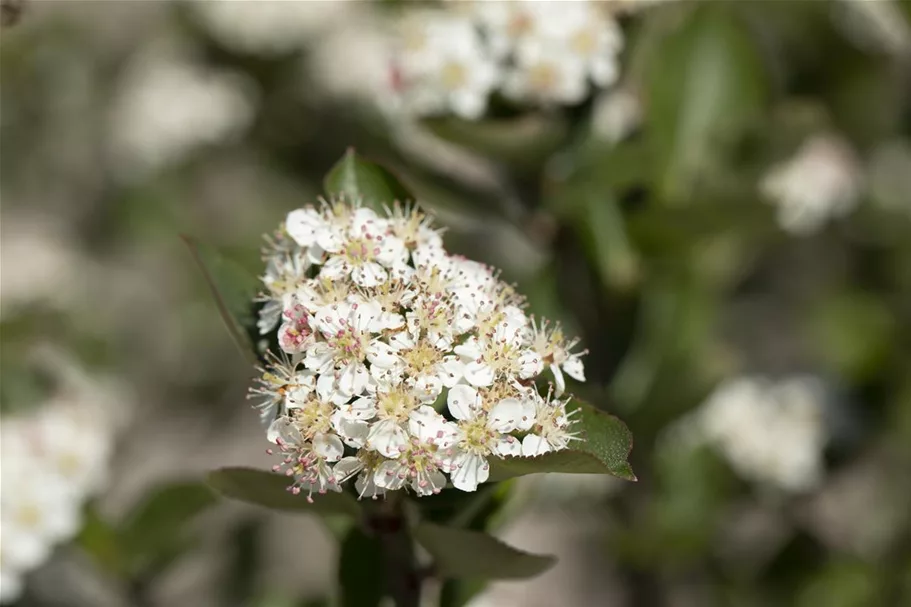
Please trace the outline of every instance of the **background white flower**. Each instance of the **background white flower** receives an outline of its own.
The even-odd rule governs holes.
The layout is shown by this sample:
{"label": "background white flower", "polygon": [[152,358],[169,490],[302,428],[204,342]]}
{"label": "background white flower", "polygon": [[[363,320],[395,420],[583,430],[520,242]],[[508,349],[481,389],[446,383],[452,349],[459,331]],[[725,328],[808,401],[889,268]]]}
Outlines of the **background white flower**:
{"label": "background white flower", "polygon": [[818,231],[828,219],[847,215],[857,206],[863,185],[863,176],[853,152],[845,141],[833,135],[824,134],[814,136],[805,141],[793,158],[771,169],[760,184],[763,193],[778,206],[778,221],[784,229],[795,234],[803,235]]}

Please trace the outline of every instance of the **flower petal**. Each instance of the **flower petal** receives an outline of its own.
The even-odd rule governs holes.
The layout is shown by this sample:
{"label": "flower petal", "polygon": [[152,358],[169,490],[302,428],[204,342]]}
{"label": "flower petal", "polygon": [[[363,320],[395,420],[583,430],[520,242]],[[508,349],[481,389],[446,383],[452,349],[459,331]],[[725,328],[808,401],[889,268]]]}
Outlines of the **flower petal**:
{"label": "flower petal", "polygon": [[478,485],[486,481],[489,476],[489,464],[485,458],[473,453],[464,453],[455,461],[455,467],[450,476],[453,486],[463,491],[470,492],[477,490]]}
{"label": "flower petal", "polygon": [[456,420],[467,420],[471,419],[475,416],[480,404],[477,389],[462,383],[451,388],[447,396],[447,406],[450,413]]}

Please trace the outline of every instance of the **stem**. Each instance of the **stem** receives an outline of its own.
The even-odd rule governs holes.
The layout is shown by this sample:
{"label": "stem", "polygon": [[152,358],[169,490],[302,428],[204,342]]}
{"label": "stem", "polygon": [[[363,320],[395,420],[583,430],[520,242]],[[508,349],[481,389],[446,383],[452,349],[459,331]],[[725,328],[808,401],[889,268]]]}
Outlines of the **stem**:
{"label": "stem", "polygon": [[420,607],[421,585],[423,576],[416,562],[412,540],[401,500],[395,495],[390,495],[381,504],[383,506],[368,516],[367,523],[380,542],[383,556],[383,563],[386,580],[386,591],[393,599],[396,607]]}

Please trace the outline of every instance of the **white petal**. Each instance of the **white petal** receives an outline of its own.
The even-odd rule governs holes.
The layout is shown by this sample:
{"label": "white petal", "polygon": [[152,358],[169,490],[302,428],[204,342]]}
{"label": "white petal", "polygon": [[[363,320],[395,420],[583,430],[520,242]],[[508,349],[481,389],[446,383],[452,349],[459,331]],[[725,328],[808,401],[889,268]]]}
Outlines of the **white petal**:
{"label": "white petal", "polygon": [[551,364],[550,368],[554,376],[555,384],[555,396],[560,397],[565,390],[565,381],[562,372],[560,368],[557,364]]}
{"label": "white petal", "polygon": [[393,347],[375,338],[368,346],[367,351],[367,359],[373,365],[388,369],[394,365],[399,361],[399,357]]}
{"label": "white petal", "polygon": [[344,257],[340,256],[334,256],[327,260],[327,262],[321,267],[319,275],[324,278],[332,280],[338,280],[347,276],[351,270],[350,266]]}
{"label": "white petal", "polygon": [[303,247],[309,247],[316,243],[316,233],[324,227],[325,223],[320,214],[314,209],[297,209],[289,213],[286,219],[285,226],[288,233],[297,244]]}
{"label": "white petal", "polygon": [[407,479],[407,468],[396,461],[386,461],[379,465],[374,474],[374,483],[379,487],[389,490],[397,490],[403,487]]}
{"label": "white petal", "polygon": [[543,369],[543,362],[538,354],[531,350],[527,350],[519,357],[519,378],[526,379],[532,378],[540,374]]}
{"label": "white petal", "polygon": [[365,262],[354,267],[351,272],[351,276],[353,281],[360,286],[367,288],[373,288],[385,282],[388,278],[388,274],[384,268],[379,264],[374,262]]}
{"label": "white petal", "polygon": [[425,496],[437,493],[446,487],[446,478],[443,473],[438,470],[434,470],[425,474],[423,479],[419,476],[412,481],[412,488],[418,495]]}
{"label": "white petal", "polygon": [[447,397],[447,404],[449,412],[455,419],[462,420],[468,420],[476,416],[476,411],[480,406],[478,393],[476,389],[470,386],[463,384],[455,386],[449,390]]}
{"label": "white petal", "polygon": [[350,456],[341,459],[334,467],[334,472],[338,483],[340,484],[345,482],[359,472],[364,469],[364,463],[356,457]]}
{"label": "white petal", "polygon": [[339,371],[337,382],[338,391],[343,394],[350,396],[357,396],[363,393],[368,380],[368,374],[365,364],[353,362],[348,364]]}
{"label": "white petal", "polygon": [[423,405],[409,415],[409,433],[423,443],[433,444],[442,449],[446,449],[455,442],[458,432],[457,426],[449,422],[429,405]]}
{"label": "white petal", "polygon": [[304,359],[304,364],[306,368],[318,373],[325,373],[331,370],[334,364],[333,357],[333,353],[331,348],[326,342],[318,342],[309,347],[306,352]]}
{"label": "white petal", "polygon": [[464,376],[464,364],[454,356],[448,356],[443,359],[442,363],[437,366],[437,370],[438,376],[445,387],[451,388],[457,384]]}
{"label": "white petal", "polygon": [[339,438],[333,434],[323,433],[319,433],[314,436],[313,441],[313,450],[327,461],[332,462],[338,461],[342,457],[344,450],[342,442]]}
{"label": "white petal", "polygon": [[358,398],[349,405],[343,405],[339,408],[343,411],[345,417],[356,420],[370,420],[376,413],[376,407],[374,399],[365,397]]}
{"label": "white petal", "polygon": [[412,392],[419,401],[423,403],[433,403],[442,392],[442,383],[436,376],[430,375],[425,375],[416,379],[412,387]]}
{"label": "white petal", "polygon": [[524,423],[523,418],[526,414],[527,410],[519,400],[512,398],[508,398],[502,400],[493,407],[489,412],[487,426],[493,430],[503,433],[507,433],[515,430],[520,423]]}
{"label": "white petal", "polygon": [[389,420],[384,420],[374,424],[368,433],[367,443],[370,448],[389,458],[397,458],[408,443],[408,435],[395,421]]}
{"label": "white petal", "polygon": [[573,355],[563,363],[562,368],[570,377],[578,381],[583,382],[585,381],[584,368],[581,358],[577,355]]}
{"label": "white petal", "polygon": [[277,443],[279,439],[285,443],[296,444],[302,441],[302,437],[299,431],[293,424],[289,418],[285,417],[280,417],[273,421],[270,425],[267,431],[267,440],[273,443]]}
{"label": "white petal", "polygon": [[522,455],[526,457],[531,457],[543,454],[551,451],[551,448],[547,441],[538,435],[530,434],[525,436],[522,442]]}
{"label": "white petal", "polygon": [[450,476],[452,484],[458,489],[468,492],[475,491],[480,483],[485,482],[489,476],[489,465],[486,459],[476,454],[470,453],[464,453],[454,462],[455,467]]}
{"label": "white petal", "polygon": [[482,387],[490,386],[494,380],[494,370],[488,365],[483,363],[471,362],[465,365],[464,372],[464,379],[473,386]]}
{"label": "white petal", "polygon": [[332,425],[346,445],[356,448],[360,448],[364,446],[369,432],[369,425],[366,421],[348,419],[342,415],[340,411],[336,411],[332,416]]}
{"label": "white petal", "polygon": [[494,452],[502,457],[513,456],[522,456],[522,442],[514,436],[502,436],[493,447]]}
{"label": "white petal", "polygon": [[462,344],[459,345],[454,348],[454,352],[464,359],[465,359],[465,362],[471,361],[475,361],[480,358],[483,352],[476,338],[471,337]]}

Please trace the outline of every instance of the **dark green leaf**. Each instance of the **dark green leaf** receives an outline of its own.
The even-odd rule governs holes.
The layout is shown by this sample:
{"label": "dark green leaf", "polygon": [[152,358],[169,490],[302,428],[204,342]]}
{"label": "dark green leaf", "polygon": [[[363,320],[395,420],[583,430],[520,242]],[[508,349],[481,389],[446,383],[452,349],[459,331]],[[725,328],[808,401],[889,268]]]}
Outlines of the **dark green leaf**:
{"label": "dark green leaf", "polygon": [[647,131],[655,147],[659,171],[659,189],[665,200],[676,201],[690,197],[697,183],[721,173],[725,154],[762,110],[766,93],[765,68],[749,34],[728,8],[720,3],[710,3],[693,12],[685,23],[661,42],[655,52],[650,53],[646,73],[649,104]]}
{"label": "dark green leaf", "polygon": [[353,527],[342,543],[339,567],[339,578],[342,607],[370,607],[378,605],[384,596],[384,574],[382,546],[376,537],[366,535],[359,527]]}
{"label": "dark green leaf", "polygon": [[355,202],[359,201],[378,210],[397,201],[402,202],[413,200],[413,196],[409,192],[388,170],[357,155],[352,147],[345,155],[330,171],[325,177],[324,185],[327,195],[342,196],[348,200]]}
{"label": "dark green leaf", "polygon": [[421,523],[414,529],[414,537],[418,542],[433,558],[435,568],[441,576],[451,578],[500,579],[519,579],[533,577],[549,569],[556,561],[555,557],[529,554],[511,547],[490,535],[482,532],[444,527],[430,523]]}
{"label": "dark green leaf", "polygon": [[487,587],[487,583],[482,580],[451,580],[444,581],[440,594],[440,607],[462,607],[481,592]]}
{"label": "dark green leaf", "polygon": [[626,458],[632,447],[632,435],[626,426],[616,417],[606,414],[579,400],[573,400],[567,406],[568,411],[580,411],[573,416],[577,421],[574,429],[579,432],[580,440],[573,443],[573,448],[544,454],[536,457],[510,457],[501,459],[491,458],[490,482],[529,474],[554,472],[569,473],[588,473],[609,474],[628,480],[637,480]]}
{"label": "dark green leaf", "polygon": [[306,495],[294,495],[287,490],[290,482],[287,477],[267,471],[247,468],[223,468],[209,473],[207,477],[208,484],[223,496],[275,510],[326,515],[343,515],[357,518],[360,513],[360,506],[354,497],[346,493],[329,492],[323,495],[314,495],[312,503],[308,501]]}
{"label": "dark green leaf", "polygon": [[123,574],[126,565],[124,551],[117,530],[100,517],[94,508],[89,507],[86,512],[81,530],[77,539],[77,543],[94,561],[104,571],[119,576]]}
{"label": "dark green leaf", "polygon": [[259,279],[237,262],[225,256],[213,247],[200,243],[185,235],[183,239],[202,272],[221,316],[233,340],[240,350],[251,362],[256,363],[257,359],[250,335],[254,334],[256,322],[253,313],[254,306],[253,300],[259,289]]}
{"label": "dark green leaf", "polygon": [[215,503],[216,498],[206,486],[197,482],[180,482],[163,487],[135,508],[120,531],[123,547],[139,567],[171,560],[179,554],[186,545],[183,533],[187,522]]}

